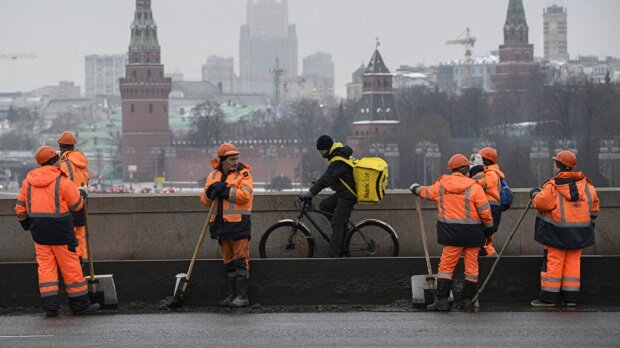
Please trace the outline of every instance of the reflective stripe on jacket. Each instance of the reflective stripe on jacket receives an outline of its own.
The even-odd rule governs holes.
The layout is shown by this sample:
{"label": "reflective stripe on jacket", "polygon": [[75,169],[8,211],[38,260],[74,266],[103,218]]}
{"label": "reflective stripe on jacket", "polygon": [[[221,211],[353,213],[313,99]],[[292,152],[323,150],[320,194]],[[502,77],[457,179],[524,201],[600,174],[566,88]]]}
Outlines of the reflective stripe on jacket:
{"label": "reflective stripe on jacket", "polygon": [[29,219],[31,232],[34,240],[39,244],[50,245],[70,244],[77,245],[71,213],[81,210],[84,203],[75,185],[61,174],[60,170],[53,166],[44,166],[30,171],[22,184],[15,207],[15,211],[19,220]]}
{"label": "reflective stripe on jacket", "polygon": [[76,187],[87,186],[89,181],[88,168],[88,161],[84,154],[81,151],[73,150],[62,152],[60,160],[60,170],[74,183]]}
{"label": "reflective stripe on jacket", "polygon": [[532,204],[538,211],[535,230],[535,240],[541,244],[564,250],[585,248],[594,244],[594,220],[597,216],[599,211],[599,200],[595,188],[581,172],[560,172],[545,184],[542,189],[533,199]]}
{"label": "reflective stripe on jacket", "polygon": [[477,184],[475,180],[469,178],[458,172],[454,173],[440,177],[432,186],[421,186],[418,190],[419,196],[424,199],[436,201],[438,205],[437,239],[441,245],[472,247],[484,245],[485,240],[484,229],[492,227],[493,223],[490,206],[481,186]]}
{"label": "reflective stripe on jacket", "polygon": [[477,174],[472,178],[484,187],[483,188],[490,205],[495,206],[500,206],[501,179],[504,179],[505,177],[504,173],[500,170],[498,164],[492,164],[494,165],[485,166],[484,171]]}
{"label": "reflective stripe on jacket", "polygon": [[[251,173],[251,167],[240,162],[236,171],[229,173],[223,180],[223,173],[218,164],[214,164],[215,170],[208,175],[203,192],[200,197],[201,202],[208,207],[215,202],[217,205],[211,218],[211,225],[210,227],[212,238],[233,239],[249,238],[251,233],[251,215],[253,199],[253,183]],[[228,193],[226,197],[219,198],[214,201],[210,200],[206,195],[207,191],[212,184],[219,181],[226,182]]]}

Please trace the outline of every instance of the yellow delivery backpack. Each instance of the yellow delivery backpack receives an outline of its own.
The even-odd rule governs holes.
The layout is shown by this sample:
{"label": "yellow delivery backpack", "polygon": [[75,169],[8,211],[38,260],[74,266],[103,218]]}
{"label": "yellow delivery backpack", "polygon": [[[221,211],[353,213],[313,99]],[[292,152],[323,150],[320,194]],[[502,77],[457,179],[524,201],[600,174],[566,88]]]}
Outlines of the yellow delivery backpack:
{"label": "yellow delivery backpack", "polygon": [[349,159],[339,156],[335,156],[328,163],[338,160],[342,161],[353,167],[353,175],[356,187],[355,191],[342,179],[339,180],[347,189],[355,195],[357,199],[357,203],[371,204],[375,204],[381,201],[384,197],[388,182],[388,164],[384,159],[377,157],[365,157],[357,159],[353,158]]}

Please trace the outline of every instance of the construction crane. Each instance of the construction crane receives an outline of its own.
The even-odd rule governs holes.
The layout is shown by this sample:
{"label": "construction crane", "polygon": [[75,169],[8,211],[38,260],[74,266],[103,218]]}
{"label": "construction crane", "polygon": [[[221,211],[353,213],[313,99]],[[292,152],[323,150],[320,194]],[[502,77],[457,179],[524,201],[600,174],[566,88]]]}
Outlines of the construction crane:
{"label": "construction crane", "polygon": [[9,59],[13,60],[31,58],[37,58],[38,56],[34,54],[0,54],[0,59]]}
{"label": "construction crane", "polygon": [[471,48],[475,46],[476,38],[470,35],[470,29],[468,26],[462,34],[456,39],[446,41],[445,45],[462,45],[465,47],[464,62],[465,69],[464,70],[463,88],[467,88],[472,87],[472,58],[471,60],[472,53]]}

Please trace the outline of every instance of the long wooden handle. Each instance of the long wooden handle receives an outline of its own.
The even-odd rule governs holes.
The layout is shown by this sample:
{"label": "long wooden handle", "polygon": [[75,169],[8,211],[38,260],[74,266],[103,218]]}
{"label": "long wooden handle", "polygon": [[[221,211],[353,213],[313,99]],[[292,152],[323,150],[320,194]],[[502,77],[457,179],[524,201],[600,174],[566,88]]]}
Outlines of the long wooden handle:
{"label": "long wooden handle", "polygon": [[[190,279],[196,259],[200,248],[205,238],[208,229],[210,224],[210,220],[213,213],[215,209],[217,203],[216,201],[212,201],[210,209],[205,222],[194,251],[188,270],[186,276],[187,281]],[[184,282],[184,287],[186,287],[188,282]]]}
{"label": "long wooden handle", "polygon": [[421,209],[420,198],[416,195],[416,209],[420,226],[422,240],[425,256],[428,273],[429,276],[433,274],[430,260],[430,256],[428,248],[428,244],[427,242],[425,228]]}
{"label": "long wooden handle", "polygon": [[518,228],[523,220],[525,216],[532,204],[531,198],[522,213],[513,229],[509,235],[508,239],[505,242],[496,259],[493,264],[491,269],[488,275],[480,288],[472,300],[472,302],[476,302],[482,293],[494,272],[495,269],[508,245],[515,235]]}

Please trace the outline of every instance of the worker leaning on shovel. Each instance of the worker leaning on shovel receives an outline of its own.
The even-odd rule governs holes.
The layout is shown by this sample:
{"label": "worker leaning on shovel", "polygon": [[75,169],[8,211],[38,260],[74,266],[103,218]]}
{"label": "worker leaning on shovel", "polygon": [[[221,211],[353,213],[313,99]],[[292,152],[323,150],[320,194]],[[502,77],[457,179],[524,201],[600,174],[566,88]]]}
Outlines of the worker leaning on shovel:
{"label": "worker leaning on shovel", "polygon": [[424,199],[436,201],[438,205],[437,240],[443,247],[439,266],[437,286],[438,293],[435,302],[426,308],[430,310],[450,311],[449,295],[452,288],[453,273],[462,253],[465,253],[465,285],[463,291],[463,308],[467,311],[473,311],[472,299],[475,295],[478,279],[478,256],[479,250],[485,243],[485,234],[494,226],[489,203],[481,186],[474,180],[468,177],[469,169],[469,161],[464,155],[456,154],[448,162],[448,169],[452,171],[451,175],[443,175],[430,186],[421,186],[415,182],[410,188],[412,193]]}
{"label": "worker leaning on shovel", "polygon": [[80,265],[77,242],[71,213],[77,212],[83,208],[84,202],[78,190],[72,182],[63,175],[58,167],[60,158],[56,150],[48,146],[43,146],[37,150],[35,157],[40,167],[30,171],[22,184],[15,207],[15,212],[24,230],[30,230],[34,243],[38,268],[39,288],[42,308],[46,311],[48,317],[54,317],[58,315],[59,304],[58,295],[59,290],[58,267],[62,274],[65,285],[71,311],[75,314],[81,314],[94,311],[99,308],[99,304],[91,304],[88,294],[87,283]]}
{"label": "worker leaning on shovel", "polygon": [[234,145],[224,142],[219,148],[217,154],[218,158],[210,161],[214,169],[208,176],[204,187],[204,191],[200,198],[202,203],[209,208],[212,204],[216,204],[215,210],[211,218],[209,230],[212,238],[218,240],[227,276],[227,297],[217,303],[220,305],[237,308],[249,305],[248,294],[249,266],[249,242],[251,235],[251,221],[250,217],[253,199],[253,185],[251,171],[251,167],[238,161],[240,153]]}
{"label": "worker leaning on shovel", "polygon": [[[58,141],[60,152],[59,168],[67,178],[69,178],[79,190],[86,203],[89,178],[88,173],[88,160],[82,152],[75,149],[76,139],[74,135],[71,131],[65,131],[60,134]],[[83,210],[73,215],[75,232],[78,243],[78,253],[81,259],[84,275],[88,274],[87,268],[88,260],[88,254],[85,239],[86,229],[84,215],[84,211]]]}

